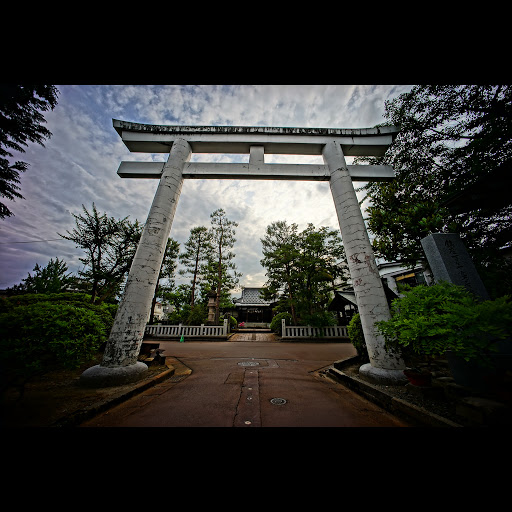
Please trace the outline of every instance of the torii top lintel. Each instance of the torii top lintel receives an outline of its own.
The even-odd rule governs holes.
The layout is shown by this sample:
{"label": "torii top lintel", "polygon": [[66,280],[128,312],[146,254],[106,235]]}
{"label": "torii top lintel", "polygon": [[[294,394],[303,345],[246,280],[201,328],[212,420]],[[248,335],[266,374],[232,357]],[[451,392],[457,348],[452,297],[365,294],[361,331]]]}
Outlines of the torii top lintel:
{"label": "torii top lintel", "polygon": [[383,126],[372,128],[352,129],[330,128],[309,128],[246,126],[184,126],[143,124],[113,119],[113,125],[130,151],[134,152],[167,153],[174,140],[179,137],[185,138],[191,146],[193,153],[250,153],[250,146],[259,145],[264,147],[265,153],[317,155],[322,154],[323,146],[334,138],[339,141],[346,156],[382,156],[399,132],[399,128],[392,126]]}

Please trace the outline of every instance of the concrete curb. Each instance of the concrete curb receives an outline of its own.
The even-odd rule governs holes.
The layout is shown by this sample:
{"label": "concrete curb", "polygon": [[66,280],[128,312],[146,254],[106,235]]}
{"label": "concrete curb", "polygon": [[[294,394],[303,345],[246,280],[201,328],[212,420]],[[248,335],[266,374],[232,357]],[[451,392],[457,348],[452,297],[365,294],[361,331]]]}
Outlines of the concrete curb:
{"label": "concrete curb", "polygon": [[[423,426],[436,427],[463,427],[461,425],[398,398],[386,393],[372,384],[365,382],[361,380],[357,380],[344,373],[341,369],[337,368],[334,365],[328,368],[328,375],[338,382],[344,385],[353,391],[375,403],[389,412],[393,414],[399,415]],[[351,360],[342,361],[347,365]],[[340,364],[337,366],[344,366]]]}

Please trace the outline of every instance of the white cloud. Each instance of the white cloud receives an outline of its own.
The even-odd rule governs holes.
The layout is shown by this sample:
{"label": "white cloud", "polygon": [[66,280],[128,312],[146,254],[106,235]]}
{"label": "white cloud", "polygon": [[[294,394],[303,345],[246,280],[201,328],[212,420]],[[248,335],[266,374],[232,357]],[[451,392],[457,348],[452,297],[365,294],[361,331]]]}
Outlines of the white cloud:
{"label": "white cloud", "polygon": [[[21,192],[26,199],[8,203],[15,216],[0,222],[1,245],[0,289],[21,282],[37,263],[44,265],[52,258],[58,257],[67,261],[71,271],[79,270],[81,252],[68,241],[25,243],[12,242],[53,239],[75,226],[72,213],[81,213],[83,203],[90,211],[93,201],[99,210],[117,218],[127,217],[145,222],[157,185],[157,180],[121,179],[115,174],[121,160],[165,161],[166,154],[157,155],[130,153],[112,126],[112,118],[152,124],[225,125],[243,125],[359,128],[372,126],[383,121],[384,100],[409,90],[412,86],[300,85],[216,85],[187,86],[177,85],[95,85],[75,86],[58,86],[61,92],[57,107],[45,115],[48,127],[53,134],[43,147],[32,145],[19,157],[31,165],[22,177]],[[265,282],[264,270],[260,267],[261,251],[260,240],[268,223],[279,220],[298,223],[301,228],[309,223],[337,228],[337,219],[328,184],[323,182],[204,180],[185,180],[171,233],[181,244],[187,239],[191,228],[197,225],[209,225],[211,213],[218,208],[224,208],[229,218],[239,223],[234,251],[244,286],[259,286]],[[232,161],[232,155],[193,155],[195,161]],[[266,162],[295,162],[297,157],[284,155],[265,155]],[[305,163],[323,163],[319,157],[305,157],[300,160]],[[248,161],[248,155],[238,155],[236,161]]]}

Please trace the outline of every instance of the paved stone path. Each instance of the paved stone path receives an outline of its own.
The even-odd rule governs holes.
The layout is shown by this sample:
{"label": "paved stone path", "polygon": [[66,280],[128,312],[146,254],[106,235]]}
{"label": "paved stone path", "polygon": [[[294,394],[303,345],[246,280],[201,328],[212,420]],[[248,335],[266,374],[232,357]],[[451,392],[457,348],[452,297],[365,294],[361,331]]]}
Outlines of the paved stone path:
{"label": "paved stone path", "polygon": [[83,423],[82,427],[326,427],[408,427],[408,424],[341,385],[328,379],[318,372],[336,360],[346,359],[355,355],[355,348],[350,343],[296,343],[258,342],[257,338],[272,337],[271,333],[249,333],[237,333],[237,338],[248,337],[252,341],[238,342],[161,342],[161,348],[185,368],[189,370],[187,376],[181,371],[161,383],[94,418]]}
{"label": "paved stone path", "polygon": [[232,336],[229,341],[232,342],[249,342],[253,341],[260,342],[278,342],[275,335],[270,332],[259,333],[251,332],[246,333],[237,333]]}

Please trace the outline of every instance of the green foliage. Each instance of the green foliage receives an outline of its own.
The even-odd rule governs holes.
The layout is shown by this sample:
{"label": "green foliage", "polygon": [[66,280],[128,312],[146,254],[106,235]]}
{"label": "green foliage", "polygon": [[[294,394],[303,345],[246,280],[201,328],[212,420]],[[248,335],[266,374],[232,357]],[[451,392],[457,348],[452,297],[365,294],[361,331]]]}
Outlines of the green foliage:
{"label": "green foliage", "polygon": [[358,355],[363,362],[369,362],[369,356],[368,354],[361,321],[360,314],[356,313],[352,318],[347,327],[349,337],[351,342],[356,349]]}
{"label": "green foliage", "polygon": [[[154,323],[154,311],[156,304],[156,299],[159,297],[164,297],[168,291],[173,289],[175,285],[174,279],[178,261],[179,249],[179,243],[170,236],[167,240],[163,258],[152,302],[149,322],[150,324]],[[166,279],[167,283],[163,285],[159,284],[162,279]]]}
{"label": "green foliage", "polygon": [[291,324],[292,318],[291,314],[286,312],[282,312],[274,316],[270,324],[270,329],[274,332],[278,334],[279,336],[282,335],[282,319],[285,319],[286,324],[289,325]]}
{"label": "green foliage", "polygon": [[[27,141],[34,142],[44,146],[43,141],[53,135],[43,124],[45,120],[41,111],[53,110],[57,104],[58,89],[53,85],[11,84],[0,84],[0,196],[12,200],[23,197],[19,192],[20,172],[24,172],[28,166],[27,162],[17,161],[12,165],[6,157],[12,157],[11,149],[20,152],[24,152],[24,146],[28,146]],[[14,215],[4,203],[0,201],[0,219]]]}
{"label": "green foliage", "polygon": [[181,323],[186,323],[182,320],[184,315],[182,311],[174,310],[168,314],[167,321],[168,321],[170,325],[177,325]]}
{"label": "green foliage", "polygon": [[386,339],[386,347],[403,352],[404,355],[435,356],[443,355],[447,350],[451,351],[467,360],[485,361],[487,356],[495,349],[495,342],[512,335],[512,301],[508,295],[492,301],[480,301],[463,287],[444,282],[429,286],[421,285],[407,290],[404,296],[393,301],[391,311],[392,316],[390,320],[377,322],[377,327]]}
{"label": "green foliage", "polygon": [[189,312],[186,318],[185,324],[189,325],[199,325],[207,323],[208,314],[206,308],[203,304],[196,304],[192,307],[189,307]]}
{"label": "green foliage", "polygon": [[260,263],[266,270],[267,280],[264,295],[267,299],[281,294],[277,307],[279,311],[287,310],[291,313],[294,323],[318,326],[331,324],[331,317],[324,311],[330,300],[335,280],[346,281],[346,259],[342,243],[338,232],[324,227],[317,229],[310,223],[303,232],[298,232],[297,224],[288,225],[284,220],[267,225],[265,238],[261,239],[263,258]]}
{"label": "green foliage", "polygon": [[75,368],[88,361],[98,350],[101,344],[107,341],[108,331],[102,318],[90,308],[76,305],[54,302],[37,301],[21,306],[14,307],[10,311],[0,313],[0,361],[4,380],[15,377],[27,380],[34,375],[62,368]]}
{"label": "green foliage", "polygon": [[213,249],[212,242],[212,234],[205,226],[196,226],[191,229],[189,239],[184,243],[185,251],[179,254],[179,259],[181,263],[185,268],[179,271],[179,275],[187,276],[191,278],[190,301],[191,306],[194,306],[196,294],[196,286],[202,282],[205,278],[204,274],[207,261]]}
{"label": "green foliage", "polygon": [[23,284],[20,288],[29,293],[58,293],[65,289],[72,282],[71,273],[66,274],[67,268],[67,264],[62,260],[57,257],[55,261],[51,258],[46,267],[41,268],[37,263],[33,270],[35,274],[33,276],[29,273],[27,278],[23,279]]}
{"label": "green foliage", "polygon": [[175,310],[169,314],[167,320],[169,324],[174,325],[182,324],[185,325],[197,325],[206,324],[208,315],[206,310],[206,306],[202,304],[197,303],[192,307],[188,304],[183,304],[179,310]]}
{"label": "green foliage", "polygon": [[161,295],[165,301],[167,301],[174,306],[176,311],[180,311],[186,304],[190,305],[191,303],[190,296],[191,298],[191,285],[182,284],[178,286],[173,288],[165,286],[166,287],[162,287],[162,291]]}
{"label": "green foliage", "polygon": [[[458,232],[478,269],[492,267],[488,277],[496,277],[489,288],[496,287],[494,298],[509,292],[512,282],[512,274],[509,269],[508,276],[491,276],[494,270],[502,267],[503,258],[498,249],[512,243],[512,201],[504,197],[502,203],[473,201],[460,212],[446,207],[445,203],[470,186],[486,180],[494,171],[506,169],[512,159],[512,85],[420,85],[386,103],[385,117],[388,124],[400,126],[399,134],[381,159],[370,157],[355,160],[392,165],[397,177],[389,183],[371,182],[365,186],[371,205],[368,209],[368,228],[375,236],[373,244],[376,254],[390,261],[399,261],[411,267],[424,257],[420,240],[431,233],[440,232]],[[503,286],[498,286],[505,278],[509,281]]]}
{"label": "green foliage", "polygon": [[301,319],[304,325],[315,327],[324,327],[329,326],[336,325],[337,319],[335,313],[325,310],[319,310],[311,313],[307,312],[307,311],[302,314]]}
{"label": "green foliage", "polygon": [[210,290],[216,292],[217,296],[215,307],[215,324],[219,323],[222,295],[227,296],[228,292],[237,284],[242,274],[236,271],[236,265],[233,261],[236,255],[231,250],[234,246],[237,223],[228,219],[226,213],[223,209],[217,209],[210,216],[211,221],[210,234],[211,251],[207,258],[207,263],[203,265],[201,271],[205,279],[201,284],[204,297]]}
{"label": "green foliage", "polygon": [[85,251],[85,257],[79,259],[85,266],[85,270],[78,273],[91,284],[91,290],[92,302],[108,300],[113,300],[119,292],[123,281],[130,268],[142,232],[142,228],[137,220],[133,223],[126,218],[117,220],[104,214],[100,215],[93,202],[91,214],[82,204],[84,215],[74,215],[76,226],[71,232],[67,231],[68,235],[60,235],[65,239],[73,241],[77,246]]}
{"label": "green foliage", "polygon": [[103,303],[99,304],[91,304],[91,295],[82,293],[62,292],[64,293],[44,294],[26,294],[9,297],[0,301],[0,313],[14,313],[14,309],[23,308],[42,302],[57,305],[69,305],[78,308],[86,309],[94,314],[101,322],[107,335],[111,330],[118,306],[114,304]]}
{"label": "green foliage", "polygon": [[63,292],[61,293],[33,294],[24,294],[7,297],[0,301],[0,313],[7,312],[19,306],[26,306],[34,303],[41,302],[64,303],[85,303],[90,302],[91,297],[89,294],[68,292]]}
{"label": "green foliage", "polygon": [[235,318],[231,316],[227,316],[223,315],[225,316],[221,316],[219,321],[219,325],[223,325],[223,323],[225,319],[228,319],[229,324],[231,329],[236,328],[237,326],[237,322]]}

